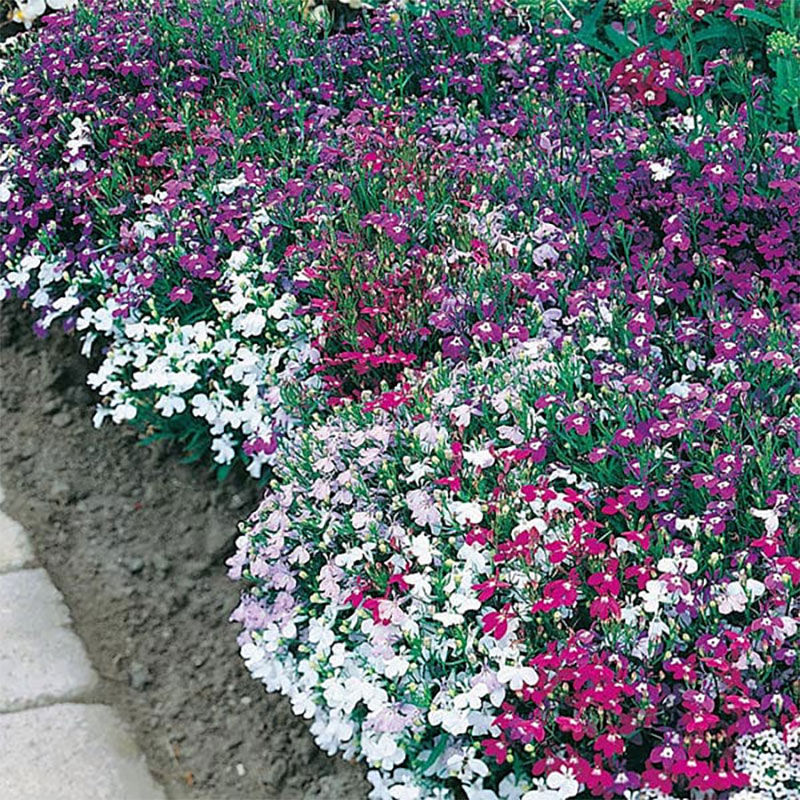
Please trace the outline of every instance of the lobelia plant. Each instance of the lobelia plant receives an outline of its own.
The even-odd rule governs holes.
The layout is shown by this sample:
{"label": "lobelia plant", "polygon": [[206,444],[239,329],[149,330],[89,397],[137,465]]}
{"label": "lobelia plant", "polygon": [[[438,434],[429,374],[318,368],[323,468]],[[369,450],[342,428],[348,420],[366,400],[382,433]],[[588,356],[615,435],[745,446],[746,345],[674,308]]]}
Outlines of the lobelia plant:
{"label": "lobelia plant", "polygon": [[[796,3],[782,0],[686,0],[680,2],[670,0],[626,0],[609,13],[610,3],[589,4],[590,10],[580,20],[579,38],[618,61],[610,80],[628,96],[647,105],[661,107],[668,101],[695,113],[718,115],[721,108],[749,103],[751,120],[764,126],[753,131],[757,137],[767,130],[798,130],[800,106],[796,85],[800,12]],[[770,74],[772,80],[768,94],[763,94],[763,76]],[[766,105],[757,116],[754,112],[754,103]]]}
{"label": "lobelia plant", "polygon": [[[368,27],[324,41],[267,8],[240,6],[238,23],[210,13],[199,26],[180,16],[186,7],[170,3],[97,18],[92,5],[79,9],[78,24],[52,19],[36,44],[17,56],[7,84],[3,189],[8,230],[4,286],[37,309],[41,333],[57,320],[112,343],[92,382],[105,399],[96,419],[131,420],[150,436],[180,439],[193,459],[211,452],[221,476],[237,462],[258,476],[271,461],[274,435],[315,408],[394,379],[400,370],[437,356],[464,359],[482,343],[528,335],[518,316],[529,304],[549,319],[567,311],[568,297],[602,279],[605,291],[641,291],[634,281],[643,252],[665,248],[660,274],[696,304],[706,291],[688,292],[687,277],[741,291],[759,270],[783,292],[791,291],[792,236],[781,217],[797,202],[795,137],[769,132],[756,162],[738,157],[738,148],[752,135],[750,119],[672,111],[658,128],[646,108],[614,106],[597,74],[598,59],[554,25],[553,8],[542,9],[543,27],[507,6],[446,8],[399,18],[390,7],[370,12]],[[186,348],[199,330],[205,349],[169,366],[161,355],[178,330]],[[69,111],[55,89],[71,57]],[[276,297],[291,318],[260,323]],[[650,191],[664,209],[664,224],[653,225]],[[718,232],[733,215],[735,232],[719,241]],[[480,71],[472,62],[487,41]],[[266,85],[280,98],[266,103]],[[16,107],[26,97],[32,111]]]}
{"label": "lobelia plant", "polygon": [[169,0],[126,5],[90,0],[70,14],[47,16],[29,39],[4,46],[0,85],[0,291],[29,307],[43,336],[54,323],[77,331],[98,366],[88,380],[101,396],[95,419],[136,424],[148,438],[175,438],[192,460],[210,456],[219,478],[240,467],[269,487],[262,505],[243,526],[230,576],[243,582],[240,644],[253,675],[289,696],[324,748],[366,760],[376,797],[555,800],[575,796],[770,799],[799,793],[797,757],[800,416],[798,397],[800,150],[796,126],[796,6],[795,2],[489,2],[374,4],[321,29],[290,3]]}
{"label": "lobelia plant", "polygon": [[[575,320],[579,333],[527,342],[474,363],[413,374],[392,397],[368,397],[280,442],[283,456],[261,507],[243,525],[230,575],[244,583],[242,602],[233,618],[243,623],[242,654],[255,677],[290,697],[296,712],[311,720],[313,733],[323,750],[363,758],[371,769],[374,798],[525,798],[724,795],[748,785],[755,796],[800,790],[796,603],[800,573],[797,555],[798,459],[793,452],[799,409],[795,398],[782,392],[788,375],[753,362],[671,382],[668,368],[602,348],[596,334],[616,335],[613,326]],[[621,372],[610,382],[590,380],[603,353],[614,352]],[[766,338],[753,330],[746,338],[757,351]],[[682,327],[677,319],[661,325],[662,335]],[[760,419],[765,433],[741,434]],[[755,740],[773,754],[753,755]]]}

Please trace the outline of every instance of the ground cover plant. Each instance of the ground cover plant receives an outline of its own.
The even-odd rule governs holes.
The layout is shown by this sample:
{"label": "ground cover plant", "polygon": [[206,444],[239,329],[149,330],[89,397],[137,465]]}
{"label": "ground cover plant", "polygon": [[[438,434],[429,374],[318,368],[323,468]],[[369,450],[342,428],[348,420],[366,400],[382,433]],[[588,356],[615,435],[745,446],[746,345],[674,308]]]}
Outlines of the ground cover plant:
{"label": "ground cover plant", "polygon": [[152,438],[177,438],[191,459],[211,458],[221,478],[237,464],[268,486],[263,504],[243,525],[230,575],[243,583],[240,646],[254,677],[289,695],[325,750],[365,759],[377,798],[788,797],[800,792],[797,639],[800,394],[798,390],[800,149],[798,138],[798,8],[795,2],[479,2],[290,7],[276,2],[85,4],[6,48],[0,87],[0,220],[4,227],[0,291],[26,301],[43,336],[54,323],[76,329],[99,364],[89,381],[101,396],[95,421],[131,422]]}

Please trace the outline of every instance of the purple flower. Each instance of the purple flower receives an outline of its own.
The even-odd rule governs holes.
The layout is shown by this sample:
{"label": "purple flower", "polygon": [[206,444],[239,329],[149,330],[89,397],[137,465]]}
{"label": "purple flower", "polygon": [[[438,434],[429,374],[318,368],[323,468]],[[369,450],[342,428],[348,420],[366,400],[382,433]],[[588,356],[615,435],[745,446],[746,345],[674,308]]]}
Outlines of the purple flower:
{"label": "purple flower", "polygon": [[468,355],[470,348],[470,342],[462,336],[456,335],[443,338],[442,344],[442,352],[445,357],[455,360],[462,360]]}
{"label": "purple flower", "polygon": [[485,320],[480,322],[476,322],[471,329],[472,336],[477,340],[484,343],[496,343],[501,341],[503,333],[502,328],[496,323],[489,320]]}
{"label": "purple flower", "polygon": [[173,302],[179,301],[180,302],[187,305],[191,303],[193,299],[193,292],[187,285],[183,284],[182,285],[173,287],[169,294],[169,299]]}

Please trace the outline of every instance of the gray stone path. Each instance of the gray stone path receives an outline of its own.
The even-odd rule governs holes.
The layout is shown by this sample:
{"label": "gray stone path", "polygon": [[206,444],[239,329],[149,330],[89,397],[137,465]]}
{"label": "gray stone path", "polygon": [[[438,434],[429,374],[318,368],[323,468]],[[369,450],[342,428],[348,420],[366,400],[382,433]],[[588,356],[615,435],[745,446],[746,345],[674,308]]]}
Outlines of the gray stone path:
{"label": "gray stone path", "polygon": [[[45,571],[37,566],[31,543],[23,527],[0,510],[0,799],[15,800],[163,800],[164,793],[147,770],[144,758],[121,719],[111,707],[90,702],[91,693],[99,681],[81,641],[71,628],[68,609]],[[4,498],[0,485],[0,506]]]}

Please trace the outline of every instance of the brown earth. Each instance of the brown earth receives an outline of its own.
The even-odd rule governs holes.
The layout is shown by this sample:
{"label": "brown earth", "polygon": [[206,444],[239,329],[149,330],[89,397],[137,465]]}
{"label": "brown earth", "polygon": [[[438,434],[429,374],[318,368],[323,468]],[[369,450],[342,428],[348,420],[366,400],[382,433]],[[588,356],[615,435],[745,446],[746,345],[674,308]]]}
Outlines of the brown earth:
{"label": "brown earth", "polygon": [[226,621],[237,600],[237,587],[225,577],[224,559],[231,551],[237,521],[255,507],[256,487],[243,481],[217,485],[202,467],[189,467],[168,449],[138,446],[136,433],[110,425],[96,431],[91,422],[94,399],[83,383],[89,366],[78,353],[78,340],[59,334],[41,342],[31,333],[29,317],[10,301],[0,308],[0,467],[6,494],[4,509],[26,527],[33,539],[39,559],[63,594],[102,681],[96,700],[114,705],[130,724],[153,772],[173,798],[228,800],[258,799],[359,800],[368,792],[362,769],[321,753],[285,699],[267,694],[249,676],[237,653],[236,627]]}

